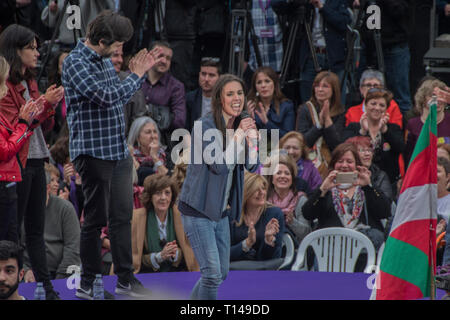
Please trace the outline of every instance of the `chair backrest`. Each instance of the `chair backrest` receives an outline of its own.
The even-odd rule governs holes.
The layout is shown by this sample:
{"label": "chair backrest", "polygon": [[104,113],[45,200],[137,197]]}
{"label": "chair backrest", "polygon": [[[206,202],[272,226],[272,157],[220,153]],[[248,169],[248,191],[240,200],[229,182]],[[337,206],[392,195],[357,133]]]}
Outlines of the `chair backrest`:
{"label": "chair backrest", "polygon": [[279,267],[278,270],[279,270],[289,265],[293,261],[294,257],[294,243],[292,238],[288,233],[284,233],[282,241],[282,246],[287,248],[286,249],[286,253],[283,262]]}
{"label": "chair backrest", "polygon": [[377,264],[377,269],[376,271],[378,272],[380,267],[383,253],[385,246],[385,242],[383,242],[383,243],[380,247],[377,254],[377,261],[376,266]]}
{"label": "chair backrest", "polygon": [[375,250],[373,245],[369,238],[360,232],[351,229],[343,228],[324,228],[313,232],[307,235],[302,241],[298,250],[296,260],[292,268],[293,271],[302,270],[306,270],[306,251],[309,246],[313,248],[317,261],[319,271],[332,272],[354,272],[357,259],[361,253],[362,249],[366,249],[367,255],[367,263],[364,273],[370,273],[375,263]]}

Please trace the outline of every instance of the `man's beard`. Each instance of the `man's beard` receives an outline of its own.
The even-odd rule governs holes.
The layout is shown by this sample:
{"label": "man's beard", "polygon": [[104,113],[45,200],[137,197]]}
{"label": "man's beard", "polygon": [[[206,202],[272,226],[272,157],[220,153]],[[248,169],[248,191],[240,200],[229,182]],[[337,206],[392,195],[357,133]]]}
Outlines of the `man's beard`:
{"label": "man's beard", "polygon": [[18,289],[19,283],[19,279],[18,277],[16,283],[12,286],[6,285],[4,282],[0,282],[0,286],[2,286],[2,285],[7,287],[10,288],[7,292],[0,291],[0,300],[6,300]]}

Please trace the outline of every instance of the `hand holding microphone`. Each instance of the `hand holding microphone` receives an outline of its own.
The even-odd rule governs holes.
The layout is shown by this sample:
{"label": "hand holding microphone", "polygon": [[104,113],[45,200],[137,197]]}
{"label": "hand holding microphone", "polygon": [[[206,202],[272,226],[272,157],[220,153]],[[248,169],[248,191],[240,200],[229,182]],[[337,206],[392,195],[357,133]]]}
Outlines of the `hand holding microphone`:
{"label": "hand holding microphone", "polygon": [[247,111],[243,110],[241,113],[241,120],[239,126],[239,128],[243,130],[246,134],[247,142],[248,143],[250,148],[257,148],[257,144],[259,136],[255,123],[255,122],[248,113]]}

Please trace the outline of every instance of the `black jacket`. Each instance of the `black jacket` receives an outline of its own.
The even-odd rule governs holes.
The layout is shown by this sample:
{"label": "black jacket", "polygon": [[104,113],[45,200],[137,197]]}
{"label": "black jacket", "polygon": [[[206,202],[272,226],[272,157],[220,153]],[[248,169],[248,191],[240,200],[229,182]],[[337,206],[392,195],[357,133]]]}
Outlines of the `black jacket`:
{"label": "black jacket", "polygon": [[[320,188],[317,188],[309,197],[307,201],[302,208],[303,216],[307,219],[311,221],[318,218],[318,229],[333,227],[343,227],[342,223],[338,216],[333,204],[332,195],[331,191],[327,192],[324,197],[320,197],[321,193]],[[380,219],[387,219],[391,214],[391,201],[381,192],[375,188],[368,186],[362,188],[364,194],[366,203],[368,222],[363,208],[360,217],[360,221],[365,224],[384,232],[384,229],[381,223]]]}
{"label": "black jacket", "polygon": [[166,34],[169,40],[194,40],[196,37],[196,11],[197,9],[195,0],[171,0],[166,2],[165,20]]}
{"label": "black jacket", "polygon": [[194,121],[200,118],[201,117],[202,109],[202,90],[201,88],[197,88],[196,90],[191,91],[186,94],[186,130],[191,131],[194,125]]}

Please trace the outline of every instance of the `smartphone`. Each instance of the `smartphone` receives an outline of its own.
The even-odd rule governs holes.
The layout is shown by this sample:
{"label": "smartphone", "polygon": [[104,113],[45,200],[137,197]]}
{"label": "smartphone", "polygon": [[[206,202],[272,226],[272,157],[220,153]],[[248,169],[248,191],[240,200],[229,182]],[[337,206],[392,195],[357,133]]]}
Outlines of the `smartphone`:
{"label": "smartphone", "polygon": [[338,172],[336,176],[336,184],[353,184],[357,179],[357,173],[353,172]]}

